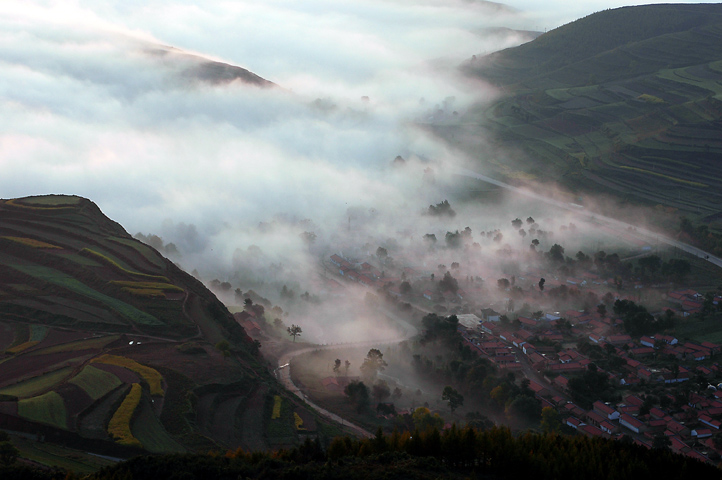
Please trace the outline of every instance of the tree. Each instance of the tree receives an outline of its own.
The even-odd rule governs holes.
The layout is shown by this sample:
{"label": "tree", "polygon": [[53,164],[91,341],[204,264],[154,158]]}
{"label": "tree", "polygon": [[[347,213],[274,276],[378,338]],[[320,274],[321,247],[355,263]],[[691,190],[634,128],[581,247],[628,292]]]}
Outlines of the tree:
{"label": "tree", "polygon": [[428,247],[432,247],[437,243],[437,239],[435,235],[436,234],[426,234],[423,236],[423,240],[430,246]]}
{"label": "tree", "polygon": [[296,337],[300,336],[302,332],[302,330],[300,326],[293,324],[291,326],[287,328],[287,331],[289,335],[293,337],[293,341],[295,344]]}
{"label": "tree", "polygon": [[334,362],[334,366],[333,369],[334,373],[338,376],[340,372],[341,361],[340,359],[336,359]]}
{"label": "tree", "polygon": [[380,403],[391,395],[391,391],[386,381],[382,380],[377,380],[372,387],[372,396],[376,399],[377,403]]}
{"label": "tree", "polygon": [[558,411],[552,407],[543,407],[541,413],[541,421],[540,425],[544,433],[550,433],[559,431],[562,425],[560,420]]}
{"label": "tree", "polygon": [[457,293],[459,288],[457,279],[452,276],[448,270],[440,282],[439,280],[438,286],[440,291],[443,292],[449,291],[455,294]]}
{"label": "tree", "polygon": [[511,223],[514,228],[518,230],[519,229],[522,227],[523,223],[521,219],[517,218],[513,220],[512,219]]}
{"label": "tree", "polygon": [[544,289],[544,285],[546,280],[543,278],[542,277],[538,283],[538,284],[540,291],[543,291]]}
{"label": "tree", "polygon": [[436,428],[437,430],[443,428],[444,422],[443,418],[436,414],[432,414],[428,408],[424,407],[420,407],[413,411],[412,417],[415,428],[422,432]]}
{"label": "tree", "polygon": [[348,360],[345,360],[344,366],[345,370],[345,376],[348,377],[348,374],[351,364]]}
{"label": "tree", "polygon": [[369,407],[370,400],[368,387],[362,382],[350,382],[344,389],[344,393],[348,396],[350,401],[357,407],[357,411],[360,413]]}
{"label": "tree", "polygon": [[535,223],[534,219],[531,216],[526,219],[526,223],[529,225],[531,225]]}
{"label": "tree", "polygon": [[363,375],[367,378],[375,378],[379,371],[383,371],[388,364],[383,359],[383,354],[377,349],[372,348],[369,351],[360,368]]}
{"label": "tree", "polygon": [[404,281],[400,284],[399,289],[400,293],[404,295],[408,295],[412,293],[413,291],[412,287],[408,281]]}
{"label": "tree", "polygon": [[386,249],[382,247],[378,247],[376,251],[376,255],[379,260],[379,261],[383,263],[386,258],[388,257],[388,253]]}
{"label": "tree", "polygon": [[446,386],[442,393],[442,400],[447,401],[447,404],[453,413],[458,407],[463,406],[464,401],[464,397],[457,391],[450,386]]}
{"label": "tree", "polygon": [[605,317],[607,312],[606,309],[606,305],[603,303],[599,303],[601,304],[597,305],[597,312],[601,317]]}
{"label": "tree", "polygon": [[550,249],[548,253],[549,258],[556,263],[564,263],[564,248],[558,244],[554,244]]}

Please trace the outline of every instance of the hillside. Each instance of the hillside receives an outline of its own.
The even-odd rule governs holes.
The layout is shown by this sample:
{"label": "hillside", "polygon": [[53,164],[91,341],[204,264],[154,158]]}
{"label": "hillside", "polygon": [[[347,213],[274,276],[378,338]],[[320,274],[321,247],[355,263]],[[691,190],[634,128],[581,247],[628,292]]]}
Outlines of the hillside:
{"label": "hillside", "polygon": [[512,178],[537,178],[560,181],[572,190],[614,193],[623,198],[665,207],[710,223],[722,224],[722,138],[719,127],[722,116],[722,4],[678,5],[669,4],[622,8],[596,13],[549,32],[529,43],[469,62],[461,67],[466,74],[502,87],[507,95],[491,106],[475,106],[455,125],[444,129],[443,135],[463,133],[467,138],[489,133],[503,148],[512,147],[511,159],[479,159],[502,174]]}
{"label": "hillside", "polygon": [[[294,422],[294,410],[307,417],[311,414],[285,396],[258,356],[258,346],[207,288],[150,247],[131,237],[120,225],[105,217],[95,204],[81,197],[52,195],[0,201],[0,428],[29,433],[41,439],[118,457],[140,452],[181,452],[222,448],[266,449],[277,445],[292,446],[299,441]],[[277,395],[285,415],[272,433],[266,419]],[[225,340],[227,348],[216,346]]]}

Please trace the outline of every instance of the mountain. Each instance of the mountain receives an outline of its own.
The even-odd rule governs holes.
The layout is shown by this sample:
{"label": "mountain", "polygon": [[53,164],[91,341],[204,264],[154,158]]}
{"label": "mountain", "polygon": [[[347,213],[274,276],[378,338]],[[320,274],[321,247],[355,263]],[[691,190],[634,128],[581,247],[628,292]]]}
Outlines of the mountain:
{"label": "mountain", "polygon": [[505,151],[512,147],[512,155],[479,159],[509,178],[536,178],[559,181],[572,190],[612,193],[639,202],[658,205],[666,211],[677,211],[722,227],[722,69],[722,4],[677,5],[667,4],[621,8],[599,12],[549,32],[528,43],[467,62],[460,68],[467,75],[501,87],[504,97],[491,105],[473,107],[454,127],[446,126],[441,135],[465,138],[489,134]]}
{"label": "mountain", "polygon": [[[258,347],[220,301],[199,281],[188,275],[154,249],[131,237],[119,224],[107,218],[92,201],[76,196],[50,195],[0,201],[0,423],[0,428],[29,433],[39,438],[79,449],[121,457],[142,452],[180,452],[241,447],[250,451],[297,444],[294,411],[313,424],[313,414],[284,393],[258,355]],[[275,401],[284,405],[280,434],[267,433],[264,419]]]}

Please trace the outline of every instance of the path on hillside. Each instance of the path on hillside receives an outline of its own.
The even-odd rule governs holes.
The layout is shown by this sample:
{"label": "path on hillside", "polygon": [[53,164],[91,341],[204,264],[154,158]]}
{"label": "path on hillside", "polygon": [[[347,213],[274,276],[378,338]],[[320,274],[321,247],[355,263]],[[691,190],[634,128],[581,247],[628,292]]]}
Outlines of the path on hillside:
{"label": "path on hillside", "polygon": [[383,345],[395,344],[407,340],[416,336],[418,332],[417,328],[391,311],[380,308],[381,312],[402,327],[404,333],[400,337],[389,339],[339,344],[317,345],[287,353],[280,357],[278,367],[275,371],[278,380],[291,392],[323,416],[332,420],[351,430],[358,435],[369,438],[375,435],[355,424],[327,410],[311,401],[293,382],[291,378],[291,364],[294,358],[300,355],[316,351],[325,350],[346,349],[352,347],[360,347],[365,346],[376,347]]}
{"label": "path on hillside", "polygon": [[589,211],[585,207],[573,203],[560,201],[533,192],[527,189],[516,187],[462,167],[451,167],[451,170],[460,175],[477,179],[512,191],[519,194],[557,207],[568,211],[591,222],[602,224],[619,232],[635,236],[646,241],[662,243],[672,246],[697,257],[705,260],[717,266],[722,268],[722,259],[694,246],[676,240],[656,232]]}

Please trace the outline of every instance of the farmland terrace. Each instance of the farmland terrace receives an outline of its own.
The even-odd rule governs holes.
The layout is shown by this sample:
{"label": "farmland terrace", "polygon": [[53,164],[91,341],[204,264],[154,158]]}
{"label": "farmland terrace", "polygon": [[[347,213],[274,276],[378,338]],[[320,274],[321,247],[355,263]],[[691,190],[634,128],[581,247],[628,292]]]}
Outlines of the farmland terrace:
{"label": "farmland terrace", "polygon": [[[107,218],[94,203],[81,197],[52,195],[0,201],[0,427],[79,449],[120,457],[146,452],[180,452],[241,447],[247,450],[265,449],[276,440],[270,435],[264,435],[268,420],[264,414],[268,400],[281,395],[290,409],[296,409],[314,425],[313,415],[284,392],[264,366],[254,343],[239,323],[206,287],[148,246],[133,238],[118,224]],[[279,421],[285,430],[284,445],[295,445],[307,431],[297,432],[293,417]],[[256,423],[242,422],[251,415]],[[319,422],[319,433],[328,426]],[[222,341],[228,348],[215,348]]]}
{"label": "farmland terrace", "polygon": [[654,5],[621,8],[597,13],[549,32],[524,45],[467,62],[461,68],[466,74],[499,85],[507,95],[492,105],[478,105],[456,120],[433,127],[439,134],[453,142],[473,153],[471,140],[489,132],[501,146],[514,148],[516,160],[478,158],[506,178],[556,180],[575,190],[616,193],[620,197],[654,205],[660,204],[708,222],[718,221],[722,202],[722,139],[719,128],[722,117],[722,21],[722,5]]}

